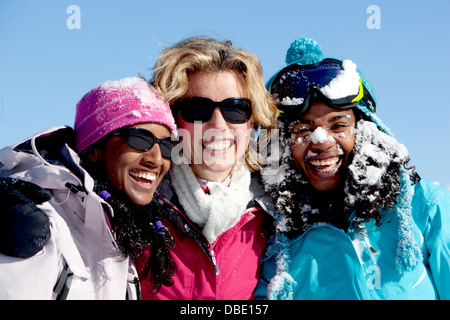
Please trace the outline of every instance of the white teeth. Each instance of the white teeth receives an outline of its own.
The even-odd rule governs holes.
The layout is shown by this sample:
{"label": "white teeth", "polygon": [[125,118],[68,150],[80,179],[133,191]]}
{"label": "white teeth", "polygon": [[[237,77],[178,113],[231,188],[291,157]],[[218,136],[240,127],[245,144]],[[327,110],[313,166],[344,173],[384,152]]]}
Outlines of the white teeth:
{"label": "white teeth", "polygon": [[317,171],[324,173],[328,173],[333,171],[334,170],[336,169],[334,167],[330,167],[328,168],[320,169],[316,168]]}
{"label": "white teeth", "polygon": [[203,145],[205,149],[213,151],[225,150],[229,148],[232,144],[232,141],[228,140],[222,140],[224,141],[211,142]]}
{"label": "white teeth", "polygon": [[142,172],[130,172],[130,174],[131,176],[143,179],[152,181],[156,180],[156,174],[154,173],[146,172],[140,171]]}
{"label": "white teeth", "polygon": [[339,157],[335,157],[333,158],[321,160],[309,160],[310,163],[315,166],[329,166],[335,164],[339,161]]}

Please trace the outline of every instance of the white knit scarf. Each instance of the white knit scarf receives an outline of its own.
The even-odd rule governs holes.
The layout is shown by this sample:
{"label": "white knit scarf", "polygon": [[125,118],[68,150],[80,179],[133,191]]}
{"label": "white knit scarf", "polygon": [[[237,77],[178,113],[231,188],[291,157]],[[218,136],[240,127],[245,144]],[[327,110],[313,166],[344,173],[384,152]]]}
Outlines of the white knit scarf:
{"label": "white knit scarf", "polygon": [[206,194],[203,190],[198,180],[192,171],[189,165],[185,164],[175,165],[174,163],[170,171],[171,180],[179,200],[188,217],[195,223],[204,228],[202,231],[209,243],[213,243],[219,235],[233,227],[240,219],[246,209],[248,204],[251,199],[251,194],[249,190],[251,177],[250,172],[245,166],[239,164],[232,170],[230,184],[229,186],[219,186],[210,190],[210,194]]}

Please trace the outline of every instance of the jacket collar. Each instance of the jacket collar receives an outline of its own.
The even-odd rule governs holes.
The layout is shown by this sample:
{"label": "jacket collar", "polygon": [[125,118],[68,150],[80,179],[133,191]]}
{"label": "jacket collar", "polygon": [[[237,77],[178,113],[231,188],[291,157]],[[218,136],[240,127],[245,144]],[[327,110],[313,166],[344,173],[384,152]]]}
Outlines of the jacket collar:
{"label": "jacket collar", "polygon": [[[75,134],[73,129],[67,126],[60,126],[43,131],[18,144],[0,150],[1,175],[9,176],[37,184],[44,188],[53,190],[53,203],[59,203],[68,199],[70,193],[79,195],[82,200],[81,205],[86,207],[86,210],[81,210],[87,214],[82,217],[87,228],[94,228],[105,219],[98,214],[101,202],[112,212],[108,204],[103,201],[94,191],[94,180],[85,169],[81,167],[79,155],[72,148]],[[86,197],[80,193],[86,194]]]}
{"label": "jacket collar", "polygon": [[[263,211],[269,215],[270,217],[275,218],[275,209],[273,203],[271,199],[265,192],[264,187],[262,183],[260,173],[251,173],[250,189],[250,193],[254,202],[263,209]],[[169,174],[166,174],[158,187],[156,194],[161,198],[164,199],[163,201],[175,207],[179,206],[178,200]]]}

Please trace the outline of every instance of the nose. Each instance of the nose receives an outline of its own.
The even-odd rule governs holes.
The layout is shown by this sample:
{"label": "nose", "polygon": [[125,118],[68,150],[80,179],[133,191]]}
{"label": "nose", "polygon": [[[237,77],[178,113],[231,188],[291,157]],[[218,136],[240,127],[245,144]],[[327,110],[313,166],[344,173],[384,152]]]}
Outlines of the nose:
{"label": "nose", "polygon": [[211,119],[206,123],[208,124],[210,128],[218,129],[222,131],[228,129],[228,125],[221,112],[220,107],[219,109],[218,107],[214,109]]}
{"label": "nose", "polygon": [[331,148],[336,144],[336,140],[331,136],[333,135],[329,135],[328,131],[320,127],[318,127],[309,135],[308,140],[312,142],[312,145],[311,149],[315,149],[317,151],[323,151],[327,150]]}
{"label": "nose", "polygon": [[162,156],[160,147],[158,143],[155,143],[150,150],[149,150],[145,152],[144,153],[142,158],[145,163],[145,165],[152,167],[156,167],[161,166],[164,164],[164,159]]}

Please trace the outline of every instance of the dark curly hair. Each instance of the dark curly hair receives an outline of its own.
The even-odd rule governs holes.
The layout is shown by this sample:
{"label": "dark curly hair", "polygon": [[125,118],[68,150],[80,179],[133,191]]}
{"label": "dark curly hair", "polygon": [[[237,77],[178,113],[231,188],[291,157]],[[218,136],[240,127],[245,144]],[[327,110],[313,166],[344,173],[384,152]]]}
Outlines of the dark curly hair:
{"label": "dark curly hair", "polygon": [[[175,271],[175,263],[168,249],[174,246],[174,242],[169,231],[160,221],[161,217],[159,210],[159,206],[154,198],[147,206],[140,206],[136,205],[121,191],[114,186],[107,178],[102,165],[98,163],[90,161],[88,155],[94,149],[103,147],[111,135],[107,135],[89,148],[80,155],[81,159],[81,164],[91,175],[95,182],[95,192],[103,198],[113,208],[114,216],[110,218],[119,250],[117,254],[119,259],[124,259],[128,257],[134,260],[142,260],[147,259],[144,269],[139,271],[139,281],[145,280],[148,276],[152,287],[151,293],[155,294],[158,293],[162,285],[169,286],[173,284],[173,278]],[[148,257],[143,252],[147,250],[151,251]]]}
{"label": "dark curly hair", "polygon": [[[169,247],[174,247],[174,242],[167,228],[160,221],[158,205],[155,200],[144,206],[139,206],[134,204],[110,183],[103,180],[97,180],[95,191],[103,196],[102,192],[107,191],[109,196],[105,201],[110,204],[114,211],[113,227],[115,228],[115,234],[117,243],[120,250],[118,253],[119,258],[129,258],[137,260],[147,259],[145,266],[139,275],[139,282],[150,276],[150,283],[152,283],[152,293],[158,293],[162,285],[169,286],[173,284],[172,278],[175,271],[175,264],[169,252]],[[145,250],[151,250],[147,258],[144,252]]]}
{"label": "dark curly hair", "polygon": [[[296,122],[280,125],[280,144],[282,152],[279,169],[282,173],[283,178],[275,182],[273,177],[266,176],[263,169],[263,180],[266,190],[273,200],[277,212],[283,215],[282,222],[278,224],[278,230],[292,237],[309,229],[314,223],[327,222],[344,229],[351,223],[357,227],[374,218],[377,226],[381,225],[382,214],[383,210],[394,206],[397,202],[400,191],[401,180],[399,176],[399,166],[406,166],[409,161],[409,155],[406,149],[392,137],[378,129],[374,123],[366,120],[364,116],[356,111],[357,121],[355,136],[355,146],[349,158],[350,163],[348,167],[341,168],[343,179],[338,187],[330,191],[318,191],[309,184],[306,178],[296,169],[290,148],[291,138],[291,131]],[[367,173],[371,170],[379,173],[378,178],[370,182]],[[371,150],[376,150],[375,155],[386,155],[378,158],[366,150],[369,143]],[[407,169],[414,172],[414,167]],[[348,219],[354,213],[350,222]]]}

